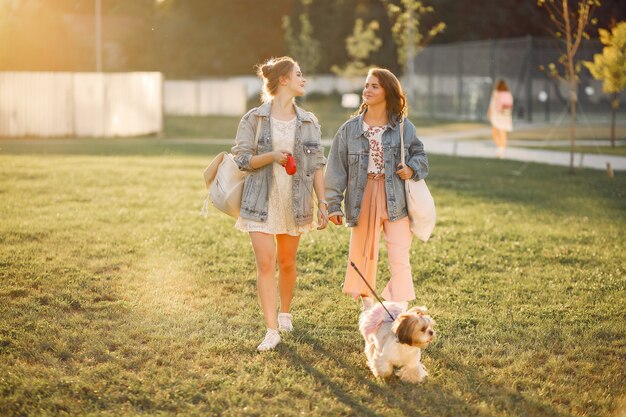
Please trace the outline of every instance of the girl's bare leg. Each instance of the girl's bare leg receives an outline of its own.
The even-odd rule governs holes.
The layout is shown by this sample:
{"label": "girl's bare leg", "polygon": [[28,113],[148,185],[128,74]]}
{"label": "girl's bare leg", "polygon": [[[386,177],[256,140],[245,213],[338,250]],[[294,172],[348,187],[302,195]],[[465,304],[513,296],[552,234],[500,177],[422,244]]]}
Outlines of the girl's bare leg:
{"label": "girl's bare leg", "polygon": [[255,255],[257,268],[257,286],[259,301],[264,317],[267,328],[276,330],[278,326],[276,313],[277,299],[277,291],[275,281],[276,255],[276,247],[274,235],[258,232],[249,232]]}
{"label": "girl's bare leg", "polygon": [[279,273],[280,313],[289,313],[296,283],[296,278],[297,274],[296,267],[296,258],[300,237],[283,234],[276,236],[277,246],[277,254]]}

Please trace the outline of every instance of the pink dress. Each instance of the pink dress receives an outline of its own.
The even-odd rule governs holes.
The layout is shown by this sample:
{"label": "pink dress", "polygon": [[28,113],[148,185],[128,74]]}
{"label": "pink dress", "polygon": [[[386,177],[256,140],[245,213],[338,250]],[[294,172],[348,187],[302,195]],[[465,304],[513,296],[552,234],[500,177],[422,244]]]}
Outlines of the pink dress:
{"label": "pink dress", "polygon": [[498,98],[498,91],[494,90],[492,94],[489,106],[489,119],[492,126],[497,129],[502,130],[509,132],[513,131],[512,124],[512,108],[503,108],[499,105]]}

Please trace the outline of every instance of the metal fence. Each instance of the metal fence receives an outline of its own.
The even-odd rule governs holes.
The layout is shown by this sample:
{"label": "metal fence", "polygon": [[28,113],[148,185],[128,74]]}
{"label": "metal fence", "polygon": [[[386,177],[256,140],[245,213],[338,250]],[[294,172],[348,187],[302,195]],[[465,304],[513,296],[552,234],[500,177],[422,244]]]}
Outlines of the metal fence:
{"label": "metal fence", "polygon": [[[561,53],[554,39],[526,37],[520,38],[467,42],[444,45],[432,45],[423,50],[415,59],[415,72],[412,80],[405,76],[403,84],[411,96],[412,113],[430,117],[472,120],[485,120],[491,93],[495,81],[501,78],[506,80],[515,99],[514,116],[517,120],[534,121],[549,121],[559,116],[567,106],[568,88],[565,82],[555,80],[540,69],[540,65],[557,64]],[[578,95],[580,112],[590,117],[608,118],[610,114],[610,97],[602,93],[602,82],[594,80],[585,69],[581,72]],[[599,42],[586,42],[577,53],[578,60],[593,60],[593,54],[601,52],[602,46]],[[626,98],[626,93],[622,93],[621,98]]]}
{"label": "metal fence", "polygon": [[162,131],[162,74],[154,72],[112,73],[17,72],[2,72],[0,76],[0,136],[38,136],[42,137],[59,136],[132,136],[156,133]]}

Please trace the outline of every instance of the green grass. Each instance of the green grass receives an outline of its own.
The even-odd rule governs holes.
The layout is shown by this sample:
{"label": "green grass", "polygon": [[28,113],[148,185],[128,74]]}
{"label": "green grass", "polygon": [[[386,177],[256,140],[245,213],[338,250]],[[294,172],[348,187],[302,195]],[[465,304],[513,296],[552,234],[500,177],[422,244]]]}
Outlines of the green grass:
{"label": "green grass", "polygon": [[[422,356],[431,376],[419,386],[375,380],[366,368],[357,322],[359,306],[340,293],[350,232],[342,227],[303,236],[298,257],[299,279],[293,308],[295,329],[274,352],[259,354],[254,351],[265,330],[256,300],[254,258],[247,236],[233,229],[233,220],[212,209],[207,219],[198,216],[204,193],[201,171],[216,149],[203,144],[148,140],[116,140],[111,145],[75,141],[65,144],[0,142],[0,415],[178,415],[555,416],[612,416],[625,406],[626,306],[624,235],[626,228],[626,179],[620,173],[610,182],[601,171],[580,171],[570,177],[563,168],[529,164],[520,176],[517,162],[431,156],[429,185],[438,205],[438,224],[430,242],[413,242],[412,263],[419,304],[427,305],[438,324],[439,338]],[[390,276],[385,258],[379,268],[379,289]]]}
{"label": "green grass", "polygon": [[191,116],[175,116],[169,115],[164,117],[164,135],[168,138],[217,138],[222,139],[235,137],[241,116],[205,116],[201,117]]}

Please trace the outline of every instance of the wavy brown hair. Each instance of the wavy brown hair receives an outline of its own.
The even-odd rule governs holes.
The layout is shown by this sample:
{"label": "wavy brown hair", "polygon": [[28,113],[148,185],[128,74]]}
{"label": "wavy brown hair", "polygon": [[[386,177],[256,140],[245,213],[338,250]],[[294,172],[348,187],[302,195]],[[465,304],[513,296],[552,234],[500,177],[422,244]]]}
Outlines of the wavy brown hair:
{"label": "wavy brown hair", "polygon": [[[408,105],[406,96],[398,79],[392,72],[387,69],[381,68],[373,68],[368,71],[368,77],[373,76],[377,78],[380,85],[385,90],[385,97],[388,121],[393,125],[395,125],[393,116],[396,116],[401,119],[407,116],[408,110]],[[368,107],[364,100],[355,114],[356,115],[360,114],[366,111]]]}
{"label": "wavy brown hair", "polygon": [[262,79],[263,83],[261,94],[261,100],[265,103],[270,102],[277,92],[281,76],[289,77],[293,68],[297,63],[290,57],[284,56],[277,58],[271,58],[264,63],[257,66],[257,76]]}

